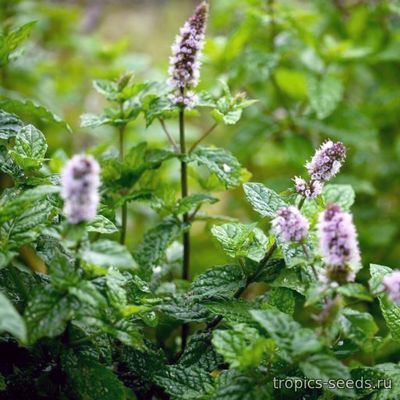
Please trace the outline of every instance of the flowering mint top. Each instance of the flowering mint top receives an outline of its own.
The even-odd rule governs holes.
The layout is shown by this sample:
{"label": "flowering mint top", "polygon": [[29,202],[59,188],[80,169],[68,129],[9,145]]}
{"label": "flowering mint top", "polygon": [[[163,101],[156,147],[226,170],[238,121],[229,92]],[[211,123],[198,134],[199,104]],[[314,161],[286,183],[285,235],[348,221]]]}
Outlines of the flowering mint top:
{"label": "flowering mint top", "polygon": [[318,223],[319,243],[320,251],[324,261],[328,266],[343,267],[356,264],[360,261],[360,256],[357,238],[357,233],[350,214],[341,210],[340,206],[333,204],[328,206],[326,210],[320,214]]}
{"label": "flowering mint top", "polygon": [[100,167],[96,160],[91,156],[80,155],[76,155],[66,163],[61,175],[61,187],[62,185],[61,196],[64,201],[64,212],[68,220],[71,224],[75,224],[95,218],[99,200],[98,189],[100,185]]}
{"label": "flowering mint top", "polygon": [[323,182],[325,182],[329,180],[337,174],[346,156],[346,149],[342,142],[337,142],[335,143],[329,140],[322,144],[313,157],[306,165],[308,171],[312,180]]}
{"label": "flowering mint top", "polygon": [[397,304],[400,305],[400,271],[394,271],[394,272],[390,274],[385,276],[383,280],[383,285],[385,290],[388,294],[391,300]]}
{"label": "flowering mint top", "polygon": [[279,209],[276,216],[272,222],[272,227],[273,233],[277,235],[282,241],[287,242],[297,242],[303,240],[307,235],[309,227],[309,223],[307,219],[303,216],[297,208],[293,206],[285,207]]}
{"label": "flowering mint top", "polygon": [[297,193],[308,199],[313,199],[320,195],[322,190],[322,184],[320,181],[312,180],[308,182],[302,178],[296,176],[293,180],[295,184],[295,189]]}
{"label": "flowering mint top", "polygon": [[[208,13],[208,5],[204,0],[195,10],[193,14],[180,30],[180,34],[176,38],[174,45],[172,47],[172,55],[170,58],[170,66],[169,70],[170,78],[170,83],[179,91],[182,96],[182,90],[193,88],[198,85],[199,75],[199,68],[200,66],[199,59],[204,42],[205,32]],[[178,95],[175,100],[178,101]]]}

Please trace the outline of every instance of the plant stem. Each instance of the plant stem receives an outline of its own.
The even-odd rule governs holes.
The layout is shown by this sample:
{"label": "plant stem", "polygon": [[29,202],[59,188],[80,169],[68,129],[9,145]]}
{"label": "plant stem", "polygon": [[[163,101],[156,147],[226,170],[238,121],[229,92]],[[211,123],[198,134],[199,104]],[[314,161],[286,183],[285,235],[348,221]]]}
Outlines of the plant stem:
{"label": "plant stem", "polygon": [[[121,225],[120,244],[124,244],[126,239],[127,221],[127,204],[128,203],[124,202],[121,209]],[[126,124],[122,124],[119,128],[119,158],[122,163],[124,159],[124,146],[125,132]],[[121,103],[121,116],[123,113],[123,107]]]}
{"label": "plant stem", "polygon": [[[180,146],[180,150],[182,158],[181,163],[181,197],[182,199],[188,196],[187,163],[185,159],[186,155],[185,126],[184,121],[184,108],[182,107],[179,113],[179,126]],[[190,234],[188,228],[190,222],[190,218],[188,213],[183,214],[183,223],[186,229],[183,234],[183,251],[182,274],[182,279],[189,280],[190,252]],[[183,353],[186,346],[189,329],[189,324],[182,324],[181,341],[181,349]],[[181,89],[182,96],[184,96],[184,89]]]}
{"label": "plant stem", "polygon": [[[186,154],[185,131],[184,124],[184,109],[181,109],[179,115],[180,144],[180,148],[181,154],[183,158],[181,162],[181,197],[182,199],[188,196],[187,164],[186,160],[184,159]],[[190,249],[190,238],[189,231],[185,231],[183,234],[183,254],[182,275],[182,279],[188,280],[189,278]],[[183,221],[184,225],[189,224],[189,214],[186,212],[183,216]]]}
{"label": "plant stem", "polygon": [[170,143],[173,147],[175,152],[178,153],[179,153],[179,148],[177,144],[172,136],[168,130],[164,120],[163,119],[159,119],[161,126],[168,139]]}
{"label": "plant stem", "polygon": [[210,135],[217,126],[218,124],[216,121],[198,140],[193,144],[189,150],[189,154],[193,152],[198,145],[209,135]]}

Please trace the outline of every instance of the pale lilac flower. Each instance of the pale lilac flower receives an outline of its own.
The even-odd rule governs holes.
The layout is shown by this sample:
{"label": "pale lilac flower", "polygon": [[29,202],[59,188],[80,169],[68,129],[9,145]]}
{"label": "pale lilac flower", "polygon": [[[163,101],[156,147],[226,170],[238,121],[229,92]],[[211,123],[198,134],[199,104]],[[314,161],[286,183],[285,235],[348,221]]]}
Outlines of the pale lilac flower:
{"label": "pale lilac flower", "polygon": [[185,94],[177,93],[171,96],[171,100],[173,104],[178,105],[183,105],[186,109],[190,109],[194,108],[198,100],[198,96],[192,92],[190,91]]}
{"label": "pale lilac flower", "polygon": [[322,191],[322,184],[321,182],[316,180],[312,180],[308,182],[302,178],[297,176],[293,178],[293,180],[295,184],[295,189],[297,193],[308,199],[313,199],[320,195]]}
{"label": "pale lilac flower", "polygon": [[345,212],[337,205],[328,205],[326,210],[320,214],[318,223],[319,243],[320,250],[323,260],[328,266],[335,267],[344,267],[348,265],[356,265],[360,260],[360,256],[356,230],[352,220],[351,214]]}
{"label": "pale lilac flower", "polygon": [[394,272],[390,274],[385,276],[382,283],[383,283],[384,289],[388,294],[391,300],[397,304],[400,305],[400,271],[394,271]]}
{"label": "pale lilac flower", "polygon": [[[172,86],[177,89],[177,95],[174,103],[176,103],[181,95],[183,100],[179,104],[185,107],[187,102],[191,103],[190,95],[184,93],[186,89],[191,89],[197,86],[199,79],[200,64],[199,60],[204,43],[206,25],[209,7],[207,2],[203,1],[195,10],[192,16],[188,19],[180,30],[180,34],[176,38],[174,45],[172,47],[172,54],[170,61],[169,73],[170,77],[169,81]],[[184,97],[189,96],[188,100]]]}
{"label": "pale lilac flower", "polygon": [[66,163],[64,167],[61,176],[61,187],[62,185],[61,196],[64,201],[64,212],[68,220],[72,224],[76,224],[85,221],[89,221],[95,218],[99,201],[98,189],[100,185],[100,167],[96,160],[91,156],[80,155],[76,155]]}
{"label": "pale lilac flower", "polygon": [[287,242],[298,242],[303,240],[307,235],[309,227],[309,223],[307,219],[303,216],[297,208],[293,206],[285,207],[279,209],[276,217],[272,221],[272,229],[273,233],[279,237],[282,241]]}
{"label": "pale lilac flower", "polygon": [[326,182],[336,175],[340,169],[346,156],[346,149],[342,142],[333,143],[330,139],[322,144],[313,157],[306,165],[308,171],[312,180],[323,182]]}

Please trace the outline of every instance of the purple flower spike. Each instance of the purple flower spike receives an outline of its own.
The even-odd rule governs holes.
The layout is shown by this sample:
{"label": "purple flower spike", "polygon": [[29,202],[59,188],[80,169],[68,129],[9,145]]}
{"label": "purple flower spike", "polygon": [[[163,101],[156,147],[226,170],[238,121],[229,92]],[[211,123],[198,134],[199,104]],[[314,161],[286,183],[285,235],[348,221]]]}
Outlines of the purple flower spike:
{"label": "purple flower spike", "polygon": [[174,103],[180,100],[179,104],[186,107],[191,105],[193,95],[188,94],[189,100],[183,99],[185,89],[191,89],[197,86],[199,80],[200,58],[204,43],[206,25],[209,7],[207,2],[203,1],[195,10],[192,16],[188,19],[180,30],[180,34],[176,38],[174,45],[172,47],[172,55],[170,58],[170,66],[169,71],[170,79],[169,81],[173,87],[177,89],[177,94],[174,98]]}
{"label": "purple flower spike", "polygon": [[385,276],[382,283],[383,283],[384,289],[388,294],[391,300],[397,304],[398,305],[400,305],[400,271],[394,271],[394,272],[390,274]]}
{"label": "purple flower spike", "polygon": [[342,142],[337,142],[335,143],[329,140],[324,143],[321,146],[316,152],[311,161],[306,164],[306,167],[312,180],[322,182],[326,182],[336,175],[339,171],[346,156],[346,149]]}
{"label": "purple flower spike", "polygon": [[100,167],[96,160],[91,156],[79,155],[75,155],[67,163],[63,169],[61,177],[61,187],[62,185],[61,196],[64,201],[64,212],[68,220],[71,224],[75,224],[86,221],[89,221],[95,218],[99,201],[98,189],[100,185]]}
{"label": "purple flower spike", "polygon": [[276,216],[272,222],[272,227],[273,233],[279,237],[282,241],[287,242],[298,242],[303,240],[307,235],[309,227],[309,223],[307,219],[303,216],[297,208],[293,206],[285,207],[279,209]]}
{"label": "purple flower spike", "polygon": [[343,267],[356,264],[360,261],[360,256],[356,230],[352,220],[352,215],[341,210],[339,205],[328,205],[326,210],[320,214],[318,226],[319,240],[320,251],[324,261],[328,266],[335,267]]}
{"label": "purple flower spike", "polygon": [[302,178],[296,176],[293,180],[295,184],[295,189],[297,193],[310,200],[315,198],[321,194],[322,190],[322,184],[320,181],[312,180],[309,182],[306,181]]}

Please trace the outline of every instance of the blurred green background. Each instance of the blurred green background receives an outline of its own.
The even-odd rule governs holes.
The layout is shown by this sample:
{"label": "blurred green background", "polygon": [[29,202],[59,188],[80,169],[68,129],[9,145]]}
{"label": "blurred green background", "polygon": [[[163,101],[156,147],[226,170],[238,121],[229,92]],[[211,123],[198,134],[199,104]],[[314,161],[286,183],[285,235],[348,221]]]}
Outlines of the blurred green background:
{"label": "blurred green background", "polygon": [[[293,175],[304,175],[304,163],[324,139],[342,140],[349,149],[347,162],[336,182],[353,184],[357,195],[354,212],[362,249],[364,266],[371,262],[400,267],[400,245],[400,177],[400,1],[378,0],[210,0],[211,12],[203,63],[200,89],[210,89],[221,80],[227,81],[233,91],[243,91],[260,102],[247,109],[239,124],[233,127],[219,126],[206,141],[229,149],[252,174],[252,180],[261,182],[279,191],[287,190]],[[29,21],[37,21],[23,53],[2,72],[2,96],[31,98],[43,104],[66,120],[72,128],[72,134],[42,121],[34,121],[48,137],[50,156],[61,148],[68,154],[117,144],[114,128],[81,129],[79,118],[84,112],[100,112],[105,104],[92,88],[92,79],[116,78],[125,71],[134,71],[138,80],[166,80],[170,47],[179,28],[190,14],[196,2],[191,0],[59,1],[0,0],[2,30],[7,30]],[[194,247],[192,262],[192,272],[226,261],[222,252],[208,233],[208,227],[199,222],[192,231]],[[245,223],[255,217],[246,203],[241,188],[227,193],[220,193],[221,202],[208,208],[210,214],[223,214],[238,218]],[[128,244],[133,247],[157,217],[145,204],[130,205]],[[147,129],[140,117],[128,130],[128,146],[145,140],[158,147],[168,145],[157,123]],[[206,115],[190,120],[188,138],[194,141],[212,122]],[[164,173],[171,180],[179,180],[178,166],[172,162]],[[325,105],[324,93],[334,98],[334,104]],[[177,135],[177,122],[170,121],[169,129]]]}

